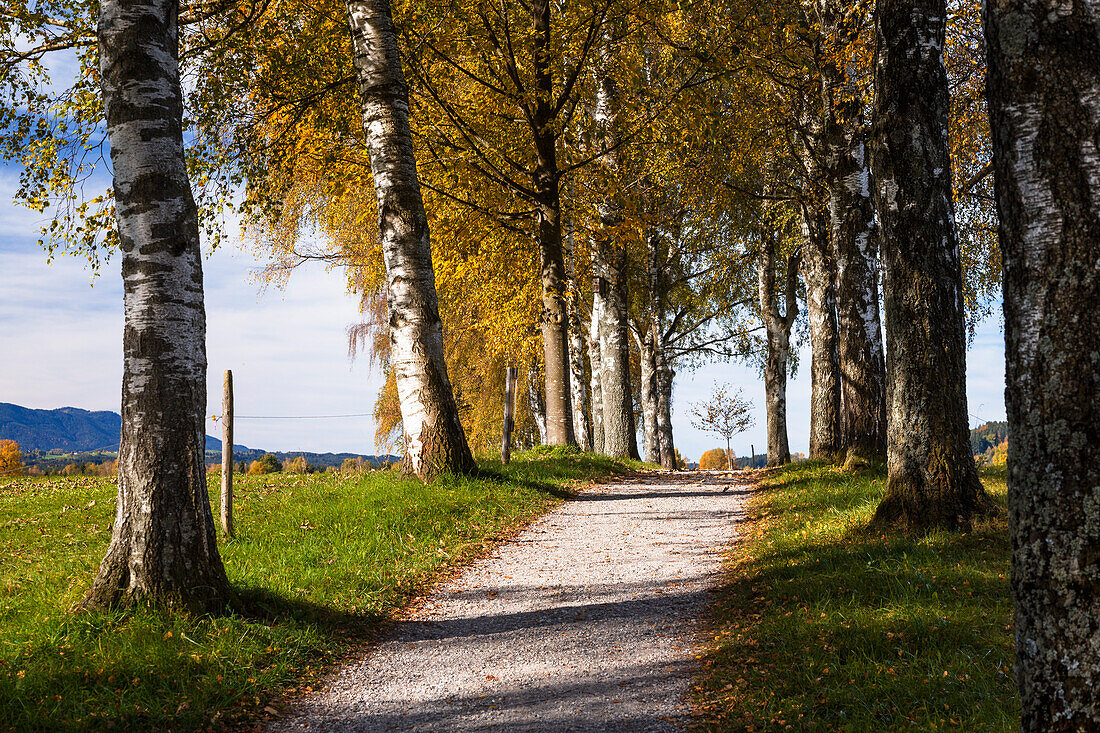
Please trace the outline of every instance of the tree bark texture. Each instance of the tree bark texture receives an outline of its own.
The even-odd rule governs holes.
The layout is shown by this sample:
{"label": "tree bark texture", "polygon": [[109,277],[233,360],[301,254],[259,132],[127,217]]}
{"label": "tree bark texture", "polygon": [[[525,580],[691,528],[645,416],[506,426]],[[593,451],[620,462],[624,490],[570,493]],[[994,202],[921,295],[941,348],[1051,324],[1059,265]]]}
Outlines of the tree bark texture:
{"label": "tree bark texture", "polygon": [[627,322],[625,293],[615,286],[615,280],[599,277],[596,284],[603,298],[603,322],[599,325],[600,351],[600,371],[603,439],[604,454],[613,457],[638,457],[633,415],[633,397],[630,383],[629,338]]}
{"label": "tree bark texture", "polygon": [[178,3],[173,0],[104,0],[100,7],[98,34],[102,91],[111,156],[124,289],[124,359],[117,503],[110,545],[83,608],[90,609],[138,603],[212,610],[232,601],[233,595],[217,548],[204,464],[206,393],[205,309],[197,211],[185,166],[182,130],[183,103],[178,68]]}
{"label": "tree bark texture", "polygon": [[657,418],[660,447],[661,464],[663,468],[673,470],[677,468],[675,457],[675,451],[671,418],[672,396],[674,373],[666,361],[663,348],[658,346],[656,352],[657,377],[658,389],[658,407]]}
{"label": "tree bark texture", "polygon": [[809,457],[833,461],[841,451],[841,390],[835,284],[835,264],[829,242],[827,225],[821,212],[808,211],[804,207],[801,225],[803,247],[802,270],[806,288],[806,301],[811,349],[811,383]]}
{"label": "tree bark texture", "polygon": [[849,55],[859,37],[865,16],[863,5],[845,0],[818,0],[813,4],[821,29],[815,40],[815,57],[819,71],[822,107],[820,145],[824,149],[820,166],[827,193],[829,243],[835,264],[837,316],[837,349],[841,389],[841,459],[847,457],[851,465],[885,460],[886,440],[885,368],[879,313],[877,247],[862,95],[852,77]]}
{"label": "tree bark texture", "polygon": [[[655,227],[648,227],[645,234],[647,249],[647,282],[648,292],[647,303],[650,314],[650,322],[647,335],[652,353],[653,382],[655,405],[655,419],[657,459],[662,468],[675,471],[676,465],[671,422],[671,378],[665,356],[664,343],[665,314],[662,269],[662,260],[659,249],[661,238]],[[664,380],[669,379],[666,393]],[[643,393],[645,389],[645,380],[643,376]]]}
{"label": "tree bark texture", "polygon": [[442,328],[432,265],[429,229],[422,199],[409,121],[408,96],[389,0],[347,0],[347,10],[378,211],[378,220],[386,272],[392,366],[394,370],[403,424],[405,449],[403,471],[425,481],[442,472],[468,473],[476,468],[460,421],[444,356]]}
{"label": "tree bark texture", "polygon": [[541,327],[544,350],[546,424],[546,444],[553,446],[576,445],[569,382],[569,354],[565,286],[565,271],[562,236],[560,194],[560,174],[557,164],[554,123],[552,71],[550,65],[551,53],[551,5],[549,0],[534,0],[531,5],[535,50],[535,85],[538,97],[533,110],[531,126],[537,156],[534,182],[537,195],[537,226],[542,286],[542,302]]}
{"label": "tree bark texture", "polygon": [[1013,552],[1012,586],[1015,599],[1016,675],[1022,702],[1021,728],[1027,732],[1100,730],[1100,452],[1100,201],[1100,1],[1088,0],[1065,5],[1033,0],[989,0],[983,10],[988,59],[987,81],[1004,270],[1004,312],[1006,336],[1006,402],[1009,424],[1008,499]]}
{"label": "tree bark texture", "polygon": [[777,253],[777,237],[771,232],[764,232],[761,238],[761,251],[758,260],[758,293],[760,309],[766,332],[767,346],[765,369],[765,382],[768,444],[768,466],[779,466],[790,462],[786,412],[786,387],[791,327],[797,315],[797,276],[799,264],[797,256],[790,257],[784,275],[784,290],[785,312],[780,314],[777,299],[776,283]]}
{"label": "tree bark texture", "polygon": [[887,332],[888,412],[888,477],[886,495],[876,511],[874,523],[921,531],[935,527],[953,530],[970,527],[971,517],[989,505],[970,451],[965,384],[965,337],[959,249],[955,235],[947,135],[948,91],[942,54],[946,19],[945,0],[877,0],[876,19],[875,100],[873,111],[872,170],[884,265],[884,296]]}
{"label": "tree bark texture", "polygon": [[585,350],[583,333],[578,311],[578,293],[571,277],[569,286],[570,296],[568,303],[569,309],[569,353],[571,402],[574,434],[578,445],[582,450],[592,451],[593,445],[589,417],[589,399],[585,376],[584,363]]}
{"label": "tree bark texture", "polygon": [[[601,391],[603,414],[604,454],[614,457],[638,457],[637,442],[634,429],[633,402],[630,375],[628,307],[626,285],[626,250],[617,228],[621,222],[620,206],[614,185],[609,184],[609,189],[597,206],[601,229],[597,234],[593,248],[595,283],[603,300],[603,321],[600,325]],[[594,118],[600,148],[609,151],[601,158],[608,181],[615,181],[618,173],[618,157],[616,152],[619,99],[616,83],[612,73],[610,39],[605,39],[597,69],[597,93]]]}
{"label": "tree bark texture", "polygon": [[658,408],[658,389],[655,351],[652,330],[647,330],[640,343],[641,391],[645,460],[650,463],[660,463],[660,441],[657,416]]}
{"label": "tree bark texture", "polygon": [[539,435],[540,445],[548,445],[546,409],[540,385],[542,378],[540,366],[537,361],[532,360],[528,371],[527,380],[528,404]]}
{"label": "tree bark texture", "polygon": [[841,378],[841,411],[842,447],[849,461],[884,461],[886,448],[886,399],[885,368],[879,311],[878,264],[870,173],[859,102],[856,98],[849,109],[835,103],[833,116],[825,127],[828,149],[830,239],[835,253],[838,350]]}
{"label": "tree bark texture", "polygon": [[597,278],[593,278],[593,300],[589,326],[589,342],[588,346],[590,367],[591,415],[592,439],[592,451],[601,455],[605,453],[605,448],[603,415],[604,409],[602,390],[602,362],[600,348],[600,330],[603,319],[604,299],[600,292]]}

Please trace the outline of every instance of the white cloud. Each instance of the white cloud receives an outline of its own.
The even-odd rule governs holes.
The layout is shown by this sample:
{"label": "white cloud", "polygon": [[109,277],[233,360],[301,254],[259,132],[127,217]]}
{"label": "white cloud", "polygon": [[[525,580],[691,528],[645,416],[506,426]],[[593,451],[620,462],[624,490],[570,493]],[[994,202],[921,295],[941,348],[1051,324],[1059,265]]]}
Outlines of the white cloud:
{"label": "white cloud", "polygon": [[[208,414],[219,413],[223,369],[234,370],[236,409],[238,415],[323,415],[371,412],[381,378],[362,360],[353,364],[348,360],[345,328],[359,317],[354,299],[347,294],[342,274],[307,267],[295,274],[286,290],[259,293],[249,274],[260,263],[232,247],[222,247],[205,262],[208,329],[209,393]],[[0,353],[4,353],[0,400],[37,408],[53,408],[68,405],[89,409],[119,410],[121,376],[122,298],[119,258],[114,258],[89,288],[90,274],[81,261],[65,257],[47,266],[44,253],[31,244],[4,237],[0,242]],[[373,422],[368,418],[332,420],[241,420],[236,427],[236,442],[255,447],[284,450],[373,452]],[[213,422],[208,433],[218,434]]]}

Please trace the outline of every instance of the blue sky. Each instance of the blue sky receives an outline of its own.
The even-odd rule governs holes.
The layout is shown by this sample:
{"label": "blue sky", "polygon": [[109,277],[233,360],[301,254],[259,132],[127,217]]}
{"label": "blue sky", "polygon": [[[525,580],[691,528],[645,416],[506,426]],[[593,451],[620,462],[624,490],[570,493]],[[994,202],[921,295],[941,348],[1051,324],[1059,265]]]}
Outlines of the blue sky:
{"label": "blue sky", "polygon": [[[353,362],[348,357],[345,329],[359,318],[355,297],[348,294],[343,273],[318,266],[299,269],[284,290],[261,290],[252,275],[263,263],[248,249],[232,243],[208,255],[205,263],[210,403],[206,414],[220,412],[222,370],[234,370],[237,415],[329,415],[371,412],[382,378],[363,358]],[[60,256],[47,265],[45,252],[35,244],[41,216],[11,204],[17,175],[11,167],[0,170],[0,400],[34,408],[78,407],[93,410],[119,410],[121,376],[122,295],[119,257],[112,258],[94,279],[82,260]],[[755,406],[755,426],[734,441],[738,454],[747,455],[751,443],[761,452],[766,444],[763,385],[754,369],[738,364],[715,363],[677,375],[673,426],[678,446],[685,457],[693,460],[720,440],[691,428],[687,413],[691,402],[705,399],[717,381],[741,386]],[[373,425],[368,417],[331,420],[241,420],[236,427],[237,443],[273,450],[375,452]],[[972,426],[983,420],[1004,419],[1004,341],[996,316],[980,325],[968,354],[968,395]],[[804,347],[799,374],[789,382],[789,434],[792,452],[808,450],[809,353]],[[218,434],[212,422],[208,433]]]}

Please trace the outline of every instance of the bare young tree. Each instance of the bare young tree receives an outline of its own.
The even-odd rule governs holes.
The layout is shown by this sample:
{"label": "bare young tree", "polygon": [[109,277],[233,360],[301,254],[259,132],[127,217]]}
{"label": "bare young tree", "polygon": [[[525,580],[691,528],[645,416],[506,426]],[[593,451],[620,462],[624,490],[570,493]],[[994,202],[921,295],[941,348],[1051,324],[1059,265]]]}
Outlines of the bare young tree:
{"label": "bare young tree", "polygon": [[732,437],[748,429],[754,423],[750,411],[752,407],[751,402],[743,398],[740,389],[733,389],[727,384],[717,384],[710,398],[703,402],[694,404],[690,413],[692,420],[692,426],[699,430],[717,434],[725,439],[728,469],[732,471],[736,465],[730,446]]}

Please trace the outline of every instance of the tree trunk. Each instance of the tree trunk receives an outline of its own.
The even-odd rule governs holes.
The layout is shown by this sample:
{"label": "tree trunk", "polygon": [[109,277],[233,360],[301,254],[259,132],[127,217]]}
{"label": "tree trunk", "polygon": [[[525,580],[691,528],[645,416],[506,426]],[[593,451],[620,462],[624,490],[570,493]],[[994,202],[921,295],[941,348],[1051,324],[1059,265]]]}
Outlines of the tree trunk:
{"label": "tree trunk", "polygon": [[638,458],[630,376],[628,313],[626,286],[626,251],[616,227],[622,222],[617,192],[618,157],[614,149],[617,142],[618,107],[619,103],[616,84],[612,74],[610,39],[605,39],[597,70],[597,96],[594,116],[600,148],[609,151],[602,158],[608,189],[597,206],[601,227],[593,247],[596,284],[604,301],[600,328],[601,384],[603,413],[604,453],[609,456]]}
{"label": "tree trunk", "polygon": [[765,379],[768,449],[768,466],[779,466],[790,462],[790,456],[786,418],[786,397],[787,363],[789,355],[789,333],[781,329],[767,331],[767,357],[765,369]]}
{"label": "tree trunk", "polygon": [[761,237],[761,251],[757,261],[759,305],[767,336],[767,350],[765,366],[765,378],[768,448],[768,466],[782,465],[790,462],[786,415],[786,387],[790,332],[797,313],[796,287],[799,262],[797,255],[790,257],[787,263],[784,289],[785,313],[779,314],[776,287],[776,261],[777,237],[771,232],[764,232]]}
{"label": "tree trunk", "polygon": [[888,355],[888,475],[886,495],[876,511],[874,523],[921,531],[935,527],[954,530],[970,527],[972,516],[989,505],[970,451],[965,386],[965,339],[960,262],[954,227],[950,163],[947,138],[948,106],[947,81],[942,56],[946,17],[945,0],[878,0],[876,11],[876,61],[872,168],[885,271],[884,284]]}
{"label": "tree trunk", "polygon": [[1021,730],[1028,732],[1100,730],[1100,505],[1097,501],[1100,473],[1100,273],[1100,161],[1096,134],[1100,117],[1100,3],[1094,0],[1058,6],[1021,0],[991,0],[983,7],[989,71],[987,81],[1004,270],[1007,406],[1009,426],[1008,486],[1015,605],[1016,674],[1022,702]]}
{"label": "tree trunk", "polygon": [[599,278],[598,285],[604,300],[603,321],[599,327],[601,367],[600,371],[604,454],[613,457],[638,457],[633,416],[632,392],[629,380],[629,339],[626,318],[626,295],[605,278]]}
{"label": "tree trunk", "polygon": [[603,419],[604,406],[602,392],[602,362],[600,348],[600,330],[603,319],[604,299],[600,292],[597,278],[593,278],[593,301],[589,327],[589,349],[591,406],[592,450],[598,454],[605,454],[604,426]]}
{"label": "tree trunk", "polygon": [[657,381],[658,387],[658,406],[657,417],[661,462],[662,467],[672,470],[677,469],[671,417],[672,393],[674,374],[673,370],[667,364],[663,347],[659,345],[656,350]]}
{"label": "tree trunk", "polygon": [[580,313],[579,293],[576,280],[574,227],[571,219],[567,237],[568,270],[567,279],[567,293],[568,335],[570,378],[570,390],[573,430],[578,446],[585,451],[592,451],[591,427],[589,421],[589,403],[584,368],[584,339]]}
{"label": "tree trunk", "polygon": [[808,212],[804,207],[801,224],[803,248],[802,270],[806,286],[806,300],[811,348],[811,387],[809,457],[833,461],[841,450],[841,387],[839,363],[834,263],[825,225],[819,213]]}
{"label": "tree trunk", "polygon": [[534,0],[531,5],[535,51],[535,83],[537,98],[532,110],[531,127],[537,155],[534,180],[537,197],[538,237],[542,285],[542,304],[541,327],[544,350],[546,421],[547,425],[546,444],[554,446],[575,445],[569,384],[569,363],[565,285],[565,272],[562,237],[559,182],[560,173],[557,167],[555,121],[551,65],[551,6],[549,0]]}
{"label": "tree trunk", "polygon": [[461,425],[444,357],[442,329],[432,263],[428,223],[422,201],[409,122],[408,97],[389,0],[348,0],[347,7],[368,147],[378,207],[378,222],[386,271],[392,365],[395,376],[403,424],[405,451],[402,470],[425,481],[442,472],[469,473],[476,468]]}
{"label": "tree trunk", "polygon": [[879,313],[878,263],[869,165],[864,137],[862,103],[857,94],[844,90],[843,80],[835,79],[833,84],[825,83],[827,107],[832,110],[825,127],[829,197],[830,238],[836,259],[836,290],[838,349],[841,378],[841,411],[842,448],[850,465],[886,459],[886,398],[885,371]]}
{"label": "tree trunk", "polygon": [[586,451],[592,451],[593,445],[589,417],[589,405],[584,368],[584,347],[582,329],[577,306],[578,294],[571,278],[570,284],[569,315],[569,352],[571,403],[573,418],[573,430],[579,447]]}
{"label": "tree trunk", "polygon": [[641,393],[643,416],[645,460],[650,463],[660,463],[660,442],[657,417],[658,407],[658,392],[656,359],[652,331],[647,329],[645,335],[640,344],[641,358]]}
{"label": "tree trunk", "polygon": [[182,133],[183,102],[178,71],[178,3],[171,0],[103,0],[98,29],[102,91],[113,170],[117,225],[123,259],[124,301],[124,360],[117,504],[110,545],[82,609],[91,609],[138,603],[212,610],[232,601],[233,595],[217,549],[204,465],[206,393],[205,311],[197,211],[186,170]]}
{"label": "tree trunk", "polygon": [[547,423],[545,403],[540,389],[541,371],[537,361],[532,361],[528,371],[527,380],[528,404],[539,435],[540,445],[547,445]]}

